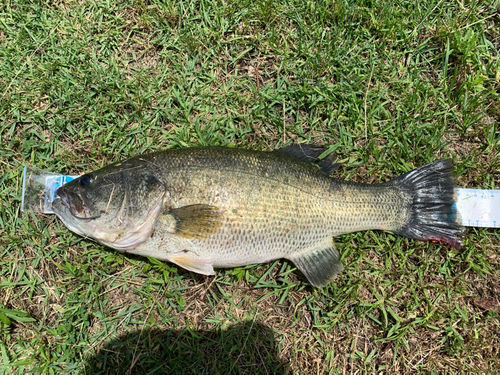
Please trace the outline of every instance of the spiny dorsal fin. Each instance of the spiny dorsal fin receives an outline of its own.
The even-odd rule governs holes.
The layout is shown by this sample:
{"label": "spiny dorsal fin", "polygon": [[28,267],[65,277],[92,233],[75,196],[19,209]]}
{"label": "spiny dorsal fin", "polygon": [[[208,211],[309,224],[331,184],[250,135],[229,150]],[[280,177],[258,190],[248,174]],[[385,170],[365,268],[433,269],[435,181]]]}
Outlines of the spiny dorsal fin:
{"label": "spiny dorsal fin", "polygon": [[332,281],[333,277],[342,272],[343,268],[341,263],[339,254],[332,242],[331,241],[318,247],[304,252],[300,252],[287,257],[287,259],[291,260],[306,277],[311,284],[317,287],[323,287]]}
{"label": "spiny dorsal fin", "polygon": [[334,163],[335,155],[336,154],[332,153],[322,160],[318,159],[319,156],[327,150],[321,146],[302,144],[293,144],[280,149],[274,150],[274,152],[278,152],[292,156],[307,162],[312,163],[318,165],[323,172],[328,175],[337,169],[340,165],[340,163]]}
{"label": "spiny dorsal fin", "polygon": [[202,204],[196,204],[173,209],[163,213],[161,219],[169,232],[177,234],[188,239],[193,239],[202,240],[207,238],[216,232],[222,224],[222,211],[213,206]]}

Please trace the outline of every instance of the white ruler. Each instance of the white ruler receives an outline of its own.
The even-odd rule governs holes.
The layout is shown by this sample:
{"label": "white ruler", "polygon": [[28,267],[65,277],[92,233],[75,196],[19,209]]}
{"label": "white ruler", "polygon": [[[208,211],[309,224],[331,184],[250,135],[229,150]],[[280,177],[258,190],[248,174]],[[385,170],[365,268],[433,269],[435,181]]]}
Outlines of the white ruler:
{"label": "white ruler", "polygon": [[[457,188],[457,201],[456,206],[461,217],[462,225],[466,226],[479,227],[500,228],[500,190],[471,189]],[[29,210],[48,214],[53,213],[51,203],[56,197],[56,192],[57,188],[79,176],[64,176],[41,170],[36,168],[24,167],[24,173],[21,211],[25,211]]]}
{"label": "white ruler", "polygon": [[500,190],[470,189],[459,188],[457,191],[457,201],[456,205],[461,217],[462,225],[473,227],[477,227],[500,228]]}

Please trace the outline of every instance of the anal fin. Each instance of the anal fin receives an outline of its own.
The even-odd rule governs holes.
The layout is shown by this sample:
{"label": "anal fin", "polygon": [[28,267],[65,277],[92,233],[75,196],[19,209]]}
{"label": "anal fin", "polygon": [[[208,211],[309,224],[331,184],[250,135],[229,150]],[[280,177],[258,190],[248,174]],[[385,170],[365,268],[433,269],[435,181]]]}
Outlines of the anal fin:
{"label": "anal fin", "polygon": [[332,241],[330,241],[315,248],[292,254],[286,258],[291,260],[296,266],[306,277],[310,283],[316,287],[322,287],[331,282],[333,278],[343,270],[343,267],[340,261],[340,256]]}

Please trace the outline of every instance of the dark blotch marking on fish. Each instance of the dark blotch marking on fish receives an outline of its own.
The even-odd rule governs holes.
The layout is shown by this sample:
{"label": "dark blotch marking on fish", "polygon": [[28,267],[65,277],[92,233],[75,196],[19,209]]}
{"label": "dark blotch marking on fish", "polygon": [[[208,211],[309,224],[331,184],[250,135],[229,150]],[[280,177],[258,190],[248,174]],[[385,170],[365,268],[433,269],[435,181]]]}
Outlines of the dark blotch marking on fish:
{"label": "dark blotch marking on fish", "polygon": [[330,192],[331,192],[345,196],[345,192],[340,181],[333,179],[332,180],[329,188]]}

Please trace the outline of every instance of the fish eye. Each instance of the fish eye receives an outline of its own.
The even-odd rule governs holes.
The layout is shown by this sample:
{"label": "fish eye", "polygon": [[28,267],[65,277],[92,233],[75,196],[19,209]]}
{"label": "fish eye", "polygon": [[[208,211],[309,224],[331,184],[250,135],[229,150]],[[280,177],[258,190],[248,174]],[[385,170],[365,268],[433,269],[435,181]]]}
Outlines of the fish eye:
{"label": "fish eye", "polygon": [[92,177],[90,175],[86,174],[82,176],[80,180],[80,185],[83,187],[89,186],[92,181]]}

